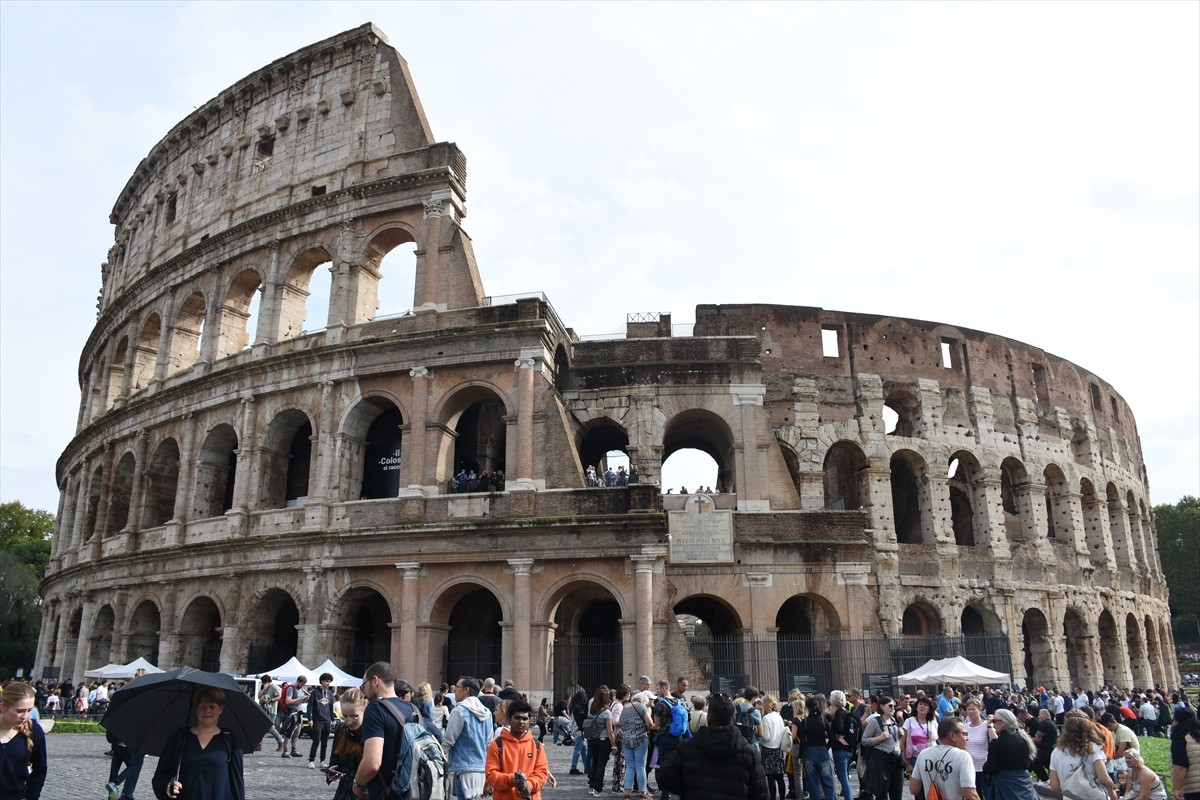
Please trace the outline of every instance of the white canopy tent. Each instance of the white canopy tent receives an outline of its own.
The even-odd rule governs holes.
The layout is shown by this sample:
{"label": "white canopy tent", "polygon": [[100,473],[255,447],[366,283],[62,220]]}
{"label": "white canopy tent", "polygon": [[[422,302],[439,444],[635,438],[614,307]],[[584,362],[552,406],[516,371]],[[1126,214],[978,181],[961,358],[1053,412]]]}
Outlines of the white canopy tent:
{"label": "white canopy tent", "polygon": [[328,659],[317,667],[313,668],[312,672],[319,676],[321,674],[326,672],[334,676],[333,685],[336,687],[357,687],[361,685],[362,681],[362,677],[356,677],[347,673],[335,664],[331,659]]}
{"label": "white canopy tent", "polygon": [[943,683],[960,684],[1007,684],[1012,682],[1009,674],[989,670],[960,656],[950,658],[932,659],[914,671],[897,676],[897,683],[901,685],[927,685]]}
{"label": "white canopy tent", "polygon": [[143,656],[127,664],[111,663],[102,667],[91,670],[85,672],[85,677],[109,680],[125,680],[133,677],[140,668],[148,673],[160,673],[165,671],[148,662]]}
{"label": "white canopy tent", "polygon": [[286,682],[291,683],[295,682],[300,675],[304,675],[309,683],[316,684],[319,673],[307,667],[294,656],[283,664],[271,670],[265,670],[261,674],[270,675],[276,683]]}

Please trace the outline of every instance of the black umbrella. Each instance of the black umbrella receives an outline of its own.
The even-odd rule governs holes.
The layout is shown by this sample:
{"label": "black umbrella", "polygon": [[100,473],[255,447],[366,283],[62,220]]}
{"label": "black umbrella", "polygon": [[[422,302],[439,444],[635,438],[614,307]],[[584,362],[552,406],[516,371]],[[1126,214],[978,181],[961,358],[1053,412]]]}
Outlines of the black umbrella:
{"label": "black umbrella", "polygon": [[173,671],[142,676],[112,694],[109,707],[99,723],[138,754],[159,755],[168,736],[182,727],[188,727],[197,723],[191,700],[195,693],[206,687],[220,688],[225,694],[225,704],[218,723],[221,728],[231,731],[241,741],[245,752],[252,752],[273,723],[260,707],[244,693],[233,678],[223,673],[212,673],[185,666]]}

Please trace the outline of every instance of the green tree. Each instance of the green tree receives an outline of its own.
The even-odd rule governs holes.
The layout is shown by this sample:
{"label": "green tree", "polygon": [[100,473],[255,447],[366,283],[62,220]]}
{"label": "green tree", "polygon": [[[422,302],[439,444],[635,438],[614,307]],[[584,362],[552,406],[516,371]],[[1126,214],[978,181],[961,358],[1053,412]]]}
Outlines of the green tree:
{"label": "green tree", "polygon": [[41,619],[41,604],[37,589],[49,561],[55,516],[48,511],[28,508],[15,501],[0,504],[0,678],[14,674],[17,667],[31,668],[35,657]]}
{"label": "green tree", "polygon": [[1200,616],[1200,499],[1194,496],[1186,496],[1174,505],[1155,506],[1155,513],[1159,550],[1166,582],[1170,593],[1170,606],[1173,618],[1190,616],[1194,619]]}

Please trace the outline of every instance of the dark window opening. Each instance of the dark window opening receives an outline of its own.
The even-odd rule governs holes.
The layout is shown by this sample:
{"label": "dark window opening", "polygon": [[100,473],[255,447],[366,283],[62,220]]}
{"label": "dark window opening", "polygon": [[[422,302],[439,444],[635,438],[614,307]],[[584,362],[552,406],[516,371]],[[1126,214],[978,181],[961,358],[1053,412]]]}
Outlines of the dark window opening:
{"label": "dark window opening", "polygon": [[1034,385],[1035,400],[1040,407],[1049,408],[1049,394],[1046,376],[1046,371],[1044,365],[1038,364],[1032,364],[1032,369]]}
{"label": "dark window opening", "polygon": [[1102,411],[1103,409],[1102,399],[1099,386],[1094,383],[1089,383],[1093,410]]}
{"label": "dark window opening", "polygon": [[1112,414],[1114,420],[1119,420],[1119,415],[1118,404],[1115,397],[1110,397],[1110,401]]}
{"label": "dark window opening", "polygon": [[274,136],[262,138],[257,144],[251,174],[255,174],[266,171],[270,166],[272,161],[274,144]]}
{"label": "dark window opening", "polygon": [[166,206],[165,217],[166,223],[171,223],[175,221],[177,214],[177,205],[178,197],[177,193],[173,192],[168,195]]}
{"label": "dark window opening", "polygon": [[326,194],[327,188],[324,184],[319,186],[312,186],[311,191],[311,196],[316,197],[321,196]]}

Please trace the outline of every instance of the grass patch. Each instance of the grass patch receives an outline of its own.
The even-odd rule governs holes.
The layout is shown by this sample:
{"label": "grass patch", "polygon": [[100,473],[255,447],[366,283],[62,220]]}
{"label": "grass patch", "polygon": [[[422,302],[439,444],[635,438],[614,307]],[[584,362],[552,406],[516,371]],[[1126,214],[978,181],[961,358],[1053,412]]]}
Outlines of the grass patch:
{"label": "grass patch", "polygon": [[1170,739],[1154,737],[1139,737],[1139,750],[1147,766],[1155,772],[1163,776],[1167,789],[1168,797],[1172,796],[1173,788],[1171,784]]}
{"label": "grass patch", "polygon": [[100,726],[98,722],[87,720],[74,720],[58,718],[55,723],[50,735],[61,733],[67,734],[90,733],[104,733],[105,729]]}

